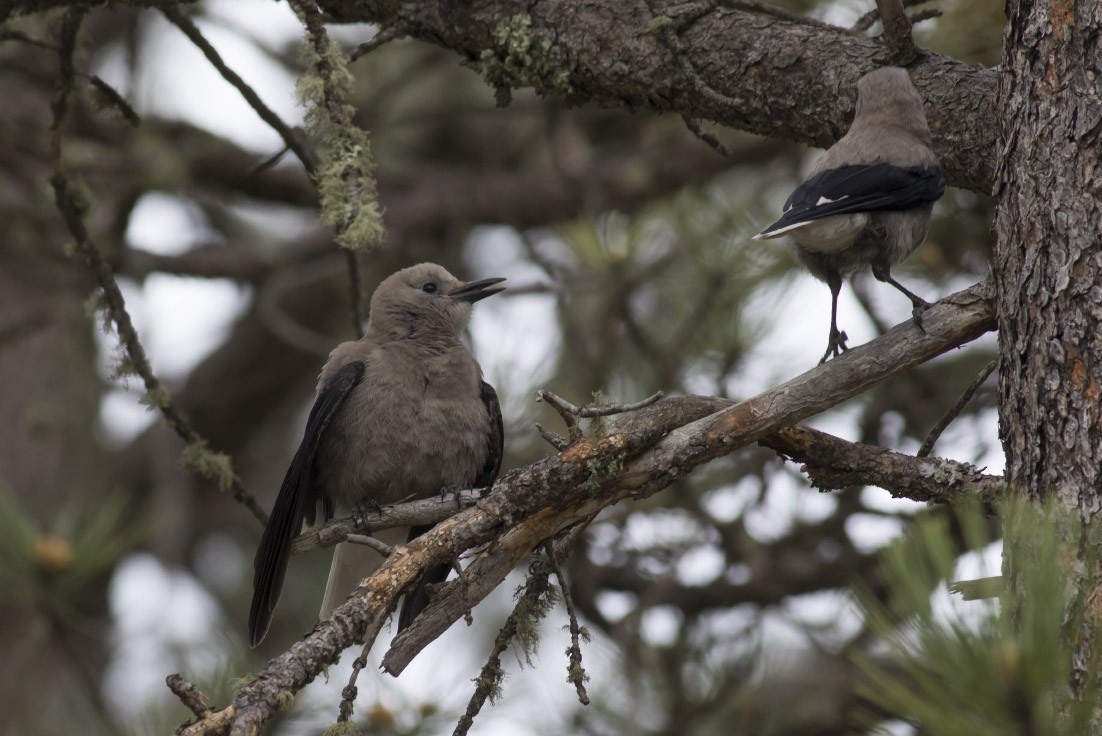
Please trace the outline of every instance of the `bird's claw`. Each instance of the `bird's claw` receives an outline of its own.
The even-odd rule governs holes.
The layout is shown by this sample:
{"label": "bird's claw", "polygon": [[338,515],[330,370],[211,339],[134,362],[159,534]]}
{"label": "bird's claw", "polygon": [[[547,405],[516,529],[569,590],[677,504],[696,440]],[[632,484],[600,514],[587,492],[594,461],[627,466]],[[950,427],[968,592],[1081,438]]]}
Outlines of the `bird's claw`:
{"label": "bird's claw", "polygon": [[913,303],[912,315],[914,322],[923,333],[927,333],[923,323],[923,316],[931,305],[928,303],[923,301],[918,303]]}
{"label": "bird's claw", "polygon": [[457,510],[463,510],[461,492],[468,489],[460,486],[446,486],[440,489],[440,497],[441,501],[445,501],[449,494],[452,495],[456,503]]}
{"label": "bird's claw", "polygon": [[836,357],[849,349],[847,345],[848,337],[844,331],[832,331],[829,338],[827,348],[823,356],[819,362],[820,366],[832,357]]}
{"label": "bird's claw", "polygon": [[367,519],[368,512],[372,512],[378,516],[382,516],[382,508],[377,501],[373,499],[368,500],[355,506],[353,510],[353,517],[358,527],[363,527],[370,535],[370,525]]}

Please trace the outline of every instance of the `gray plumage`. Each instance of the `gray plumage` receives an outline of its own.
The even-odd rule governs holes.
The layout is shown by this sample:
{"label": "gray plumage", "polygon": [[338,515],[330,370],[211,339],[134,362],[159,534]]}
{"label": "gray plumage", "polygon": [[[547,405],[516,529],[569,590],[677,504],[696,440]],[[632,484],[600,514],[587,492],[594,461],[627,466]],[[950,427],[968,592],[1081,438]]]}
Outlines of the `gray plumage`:
{"label": "gray plumage", "polygon": [[754,237],[760,240],[788,235],[794,240],[797,258],[813,275],[827,283],[833,296],[830,341],[821,362],[846,349],[846,335],[837,329],[837,300],[843,279],[864,268],[871,268],[874,277],[897,288],[911,300],[916,320],[927,303],[897,282],[889,270],[910,255],[925,239],[934,202],[944,193],[944,182],[918,92],[904,69],[889,67],[869,72],[859,80],[855,117],[848,132],[815,162],[805,182],[788,198],[782,218]]}
{"label": "gray plumage", "polygon": [[[402,270],[383,280],[372,297],[369,325],[364,338],[335,347],[318,380],[317,395],[300,448],[290,466],[254,561],[254,593],[249,622],[250,642],[255,646],[265,635],[282,587],[290,546],[303,521],[312,525],[319,502],[327,519],[336,511],[347,514],[358,508],[432,496],[446,490],[491,485],[500,467],[502,444],[501,416],[495,392],[482,378],[480,366],[458,337],[469,321],[472,302],[501,291],[498,278],[464,284],[438,265],[423,263]],[[337,547],[322,609],[323,616],[343,600],[381,561],[371,549],[345,543]],[[405,598],[398,626],[403,629],[427,602],[424,585],[445,579],[448,565],[430,569]],[[389,535],[388,543],[400,543],[427,530],[427,526],[401,536]]]}

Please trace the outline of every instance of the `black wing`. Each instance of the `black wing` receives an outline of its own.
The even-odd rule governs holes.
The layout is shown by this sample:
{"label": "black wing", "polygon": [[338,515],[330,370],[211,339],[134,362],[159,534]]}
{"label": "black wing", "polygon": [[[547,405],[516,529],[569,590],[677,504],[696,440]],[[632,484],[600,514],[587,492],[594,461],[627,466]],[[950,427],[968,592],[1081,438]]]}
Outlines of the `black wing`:
{"label": "black wing", "polygon": [[[499,401],[495,389],[485,381],[481,381],[480,396],[490,418],[490,434],[487,445],[488,451],[484,464],[472,486],[476,488],[487,488],[495,482],[502,462],[504,437],[503,422]],[[406,595],[399,613],[398,634],[409,626],[429,602],[426,585],[442,583],[452,569],[451,565],[437,565],[427,569]],[[431,529],[433,524],[411,527],[407,542]]]}
{"label": "black wing", "polygon": [[760,234],[764,236],[809,221],[839,214],[906,210],[937,201],[944,192],[945,183],[940,166],[922,167],[900,167],[885,163],[845,166],[821,172],[810,178],[796,189],[785,203],[783,217]]}
{"label": "black wing", "polygon": [[363,378],[365,365],[358,361],[342,367],[319,394],[310,412],[302,441],[287,471],[269,521],[262,536],[254,561],[253,594],[249,618],[249,636],[251,646],[256,647],[267,633],[275,607],[279,600],[289,559],[292,539],[298,534],[304,517],[312,517],[318,496],[313,486],[315,460],[325,432],[333,417],[346,400],[350,392]]}

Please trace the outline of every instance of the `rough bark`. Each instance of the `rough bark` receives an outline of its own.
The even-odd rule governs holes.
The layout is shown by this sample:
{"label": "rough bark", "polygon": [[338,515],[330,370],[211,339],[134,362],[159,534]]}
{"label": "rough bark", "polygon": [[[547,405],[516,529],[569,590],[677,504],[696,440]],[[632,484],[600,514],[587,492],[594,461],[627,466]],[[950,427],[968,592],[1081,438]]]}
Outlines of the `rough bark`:
{"label": "rough bark", "polygon": [[[511,80],[512,86],[535,86],[540,93],[563,95],[572,101],[650,109],[712,120],[737,129],[827,147],[844,133],[852,114],[857,79],[872,68],[891,63],[892,50],[879,39],[857,36],[844,29],[805,24],[729,8],[692,4],[656,6],[669,15],[655,19],[644,2],[626,4],[617,0],[555,0],[534,4],[513,0],[461,3],[439,0],[400,2],[393,0],[329,0],[321,4],[339,20],[378,23],[453,50],[477,65],[505,59],[524,69]],[[992,184],[996,72],[927,52],[911,69],[924,100],[937,152],[950,184],[988,193]],[[495,38],[512,19],[527,18],[530,43],[524,59],[509,57]],[[680,49],[670,49],[655,28],[670,21],[677,31]]]}
{"label": "rough bark", "polygon": [[[1102,353],[1102,199],[1102,4],[1059,0],[1051,3],[1017,0],[1006,4],[1009,21],[1005,34],[1004,67],[999,92],[1000,125],[998,151],[995,271],[1000,333],[1000,421],[1009,483],[1031,499],[1055,499],[1064,507],[1078,509],[1083,522],[1095,522],[1102,505]],[[1090,660],[1102,614],[1102,579],[1095,564],[1068,565],[1067,638],[1073,649],[1073,689],[1081,687],[1091,675]],[[1070,554],[1082,560],[1097,559],[1097,542],[1069,527],[1066,541]],[[1029,561],[1008,559],[1007,571],[1014,596],[1024,595],[1014,588],[1016,567]]]}

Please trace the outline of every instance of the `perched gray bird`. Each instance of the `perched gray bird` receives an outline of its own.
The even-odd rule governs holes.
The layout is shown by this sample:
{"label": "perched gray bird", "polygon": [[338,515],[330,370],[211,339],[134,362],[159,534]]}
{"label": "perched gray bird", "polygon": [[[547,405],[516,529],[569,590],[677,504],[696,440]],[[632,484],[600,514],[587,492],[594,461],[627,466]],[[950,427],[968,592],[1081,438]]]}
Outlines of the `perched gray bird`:
{"label": "perched gray bird", "polygon": [[814,276],[826,282],[832,293],[831,324],[828,346],[821,363],[847,349],[845,334],[837,328],[837,302],[843,279],[868,266],[876,279],[894,286],[911,300],[917,322],[928,303],[895,281],[889,270],[910,255],[926,238],[933,204],[944,193],[944,178],[934,152],[921,98],[904,69],[891,67],[871,71],[859,80],[855,116],[849,131],[814,163],[807,180],[788,197],[782,217],[753,238],[768,239],[789,235],[795,243],[797,257]]}
{"label": "perched gray bird", "polygon": [[[291,545],[303,522],[313,525],[319,502],[326,520],[337,510],[347,513],[363,507],[429,497],[443,491],[492,485],[500,468],[503,443],[502,417],[495,390],[482,379],[481,368],[458,337],[469,321],[473,303],[503,290],[501,277],[463,283],[437,264],[423,263],[402,270],[385,279],[373,293],[367,332],[362,339],[337,345],[322,370],[302,442],[289,467],[254,560],[253,595],[249,619],[250,644],[255,647],[266,634],[283,586]],[[378,554],[365,546],[343,543],[336,548],[322,612],[323,617],[381,563]],[[451,566],[441,565],[428,569],[405,597],[399,617],[399,632],[429,603],[425,586],[445,580]],[[431,527],[413,527],[405,539],[412,539]]]}

